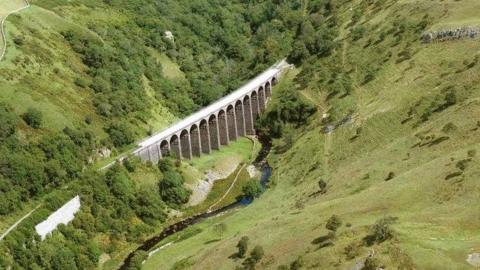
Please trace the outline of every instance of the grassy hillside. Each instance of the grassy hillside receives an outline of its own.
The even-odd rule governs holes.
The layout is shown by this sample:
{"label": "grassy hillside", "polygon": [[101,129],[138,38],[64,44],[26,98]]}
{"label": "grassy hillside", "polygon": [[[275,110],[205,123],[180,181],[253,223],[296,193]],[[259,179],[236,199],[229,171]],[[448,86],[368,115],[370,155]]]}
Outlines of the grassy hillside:
{"label": "grassy hillside", "polygon": [[[193,228],[197,233],[158,252],[146,262],[143,269],[234,269],[246,260],[235,258],[237,243],[243,235],[250,238],[249,251],[256,245],[261,245],[266,253],[257,265],[257,269],[349,269],[372,253],[376,265],[392,269],[474,269],[466,261],[468,253],[480,252],[479,224],[480,218],[478,203],[480,192],[477,183],[480,173],[480,100],[478,55],[480,42],[468,39],[426,44],[420,42],[421,32],[453,26],[477,26],[478,16],[471,12],[479,7],[478,1],[359,1],[336,5],[334,14],[337,25],[336,47],[328,57],[308,57],[295,79],[296,89],[320,109],[305,126],[289,131],[290,127],[285,127],[280,138],[274,141],[274,149],[269,158],[274,170],[271,187],[262,197],[246,208],[199,224]],[[330,233],[325,224],[332,215],[337,215],[342,224],[335,234]],[[226,224],[226,232],[219,236],[213,228],[218,223]],[[318,182],[321,178],[327,183],[326,192],[319,192]],[[325,134],[326,125],[337,126],[333,132]],[[289,83],[285,80],[274,92]]]}

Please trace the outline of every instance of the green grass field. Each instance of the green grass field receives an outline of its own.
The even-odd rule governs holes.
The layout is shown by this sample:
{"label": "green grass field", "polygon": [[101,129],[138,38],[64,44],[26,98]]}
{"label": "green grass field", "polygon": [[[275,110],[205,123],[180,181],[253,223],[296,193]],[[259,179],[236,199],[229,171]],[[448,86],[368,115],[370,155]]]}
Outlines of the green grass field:
{"label": "green grass field", "polygon": [[[305,269],[349,269],[358,261],[362,261],[373,249],[377,259],[388,269],[475,269],[466,262],[467,254],[480,251],[480,217],[478,180],[480,176],[480,111],[479,64],[466,68],[478,54],[480,46],[479,40],[463,40],[425,45],[417,41],[390,46],[395,40],[390,36],[376,44],[365,47],[369,39],[375,40],[407,11],[409,18],[419,19],[428,11],[432,30],[449,26],[478,25],[478,16],[473,13],[480,3],[472,0],[454,1],[406,1],[389,1],[379,10],[365,10],[360,23],[369,30],[359,41],[353,42],[349,37],[348,25],[351,14],[350,5],[345,7],[338,19],[343,22],[340,39],[342,45],[332,57],[345,65],[357,82],[362,80],[367,66],[375,66],[377,70],[374,80],[365,84],[355,83],[353,95],[342,98],[334,98],[328,101],[334,119],[341,119],[354,107],[354,122],[338,128],[329,135],[323,134],[320,111],[308,126],[297,130],[294,145],[284,154],[270,156],[274,171],[272,188],[250,206],[196,225],[191,230],[197,233],[162,250],[147,260],[143,269],[234,269],[244,260],[228,258],[237,251],[235,245],[243,235],[250,237],[250,248],[260,244],[266,252],[256,269],[276,269],[282,265],[289,265],[299,257],[303,258]],[[399,218],[392,226],[395,233],[394,239],[369,247],[364,245],[362,240],[369,232],[369,227],[385,215]],[[455,105],[434,113],[424,122],[418,120],[423,109],[453,86],[458,100]],[[326,235],[325,223],[332,214],[338,215],[343,222],[331,246],[322,247],[317,243],[319,238]],[[321,108],[326,104],[324,96],[307,86],[303,94]],[[319,179],[327,181],[327,192],[320,195],[316,193]],[[221,237],[211,228],[220,223],[225,223],[227,230]],[[398,53],[405,49],[411,51],[410,59],[399,61]],[[346,256],[347,247],[355,250],[354,260]],[[403,122],[412,110],[416,110],[413,120]],[[359,137],[354,137],[360,126],[361,130]],[[386,180],[392,172],[392,179]]]}

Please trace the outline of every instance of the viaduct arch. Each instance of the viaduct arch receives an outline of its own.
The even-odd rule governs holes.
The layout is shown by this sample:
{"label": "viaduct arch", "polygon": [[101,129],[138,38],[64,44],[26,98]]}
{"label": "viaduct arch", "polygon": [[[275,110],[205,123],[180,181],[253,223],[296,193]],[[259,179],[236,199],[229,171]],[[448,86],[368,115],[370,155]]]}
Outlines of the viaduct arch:
{"label": "viaduct arch", "polygon": [[138,147],[133,153],[145,161],[155,162],[168,155],[172,155],[180,159],[189,159],[193,157],[211,153],[211,151],[220,149],[221,145],[226,145],[240,137],[255,134],[254,122],[265,109],[272,95],[272,88],[279,80],[287,64],[284,60],[271,67],[250,81],[240,88],[210,105],[185,118],[166,129],[140,142]]}

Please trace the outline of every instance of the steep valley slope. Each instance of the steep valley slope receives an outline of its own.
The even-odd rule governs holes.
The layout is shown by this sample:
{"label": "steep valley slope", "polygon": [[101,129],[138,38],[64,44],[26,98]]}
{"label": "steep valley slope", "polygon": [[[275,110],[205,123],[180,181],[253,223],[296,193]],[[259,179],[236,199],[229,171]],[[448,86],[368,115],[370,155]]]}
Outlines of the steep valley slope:
{"label": "steep valley slope", "polygon": [[[265,255],[256,261],[255,269],[360,269],[365,262],[364,269],[475,269],[467,260],[468,255],[480,252],[480,205],[480,189],[478,185],[480,174],[480,99],[479,76],[480,42],[476,39],[465,38],[422,44],[420,37],[425,32],[478,25],[479,17],[472,11],[480,8],[478,1],[424,1],[403,0],[399,1],[336,1],[334,19],[338,26],[337,46],[328,57],[309,57],[274,90],[274,96],[266,114],[268,120],[289,113],[284,88],[297,93],[320,109],[302,127],[284,120],[281,135],[276,139],[269,160],[274,169],[270,188],[251,205],[241,210],[198,225],[197,233],[165,248],[148,259],[142,269],[252,269],[249,252],[257,245],[263,248]],[[244,235],[249,238],[249,248],[244,258],[237,258],[237,244]],[[333,235],[325,225],[333,214],[342,222]],[[227,231],[220,235],[212,228],[224,223]],[[318,183],[321,179],[327,184],[321,193]]]}

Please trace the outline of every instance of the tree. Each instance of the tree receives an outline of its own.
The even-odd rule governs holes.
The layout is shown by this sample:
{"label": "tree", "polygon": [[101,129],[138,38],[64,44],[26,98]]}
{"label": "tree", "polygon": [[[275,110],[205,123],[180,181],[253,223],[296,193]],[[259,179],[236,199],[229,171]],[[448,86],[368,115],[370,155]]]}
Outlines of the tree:
{"label": "tree", "polygon": [[130,127],[127,123],[123,122],[117,122],[112,124],[106,129],[106,131],[109,135],[111,140],[114,145],[114,146],[119,147],[127,145],[134,142],[134,133],[132,127]]}
{"label": "tree", "polygon": [[191,194],[191,191],[183,186],[184,180],[182,176],[177,172],[173,170],[169,170],[164,173],[164,177],[159,182],[159,189],[160,195],[163,201],[164,201],[171,206],[178,206],[187,202],[188,202],[189,198]]}
{"label": "tree", "polygon": [[138,251],[136,251],[129,263],[127,267],[127,270],[139,270],[142,268],[142,264],[144,260],[148,257],[148,253],[146,251],[140,250]]}
{"label": "tree", "polygon": [[326,227],[327,229],[334,232],[342,225],[342,223],[340,219],[337,215],[333,215],[327,220]]}
{"label": "tree", "polygon": [[62,247],[58,247],[57,251],[54,255],[51,262],[52,269],[56,270],[60,270],[69,269],[74,270],[78,269],[76,264],[75,261],[75,254],[68,247],[64,246]]}
{"label": "tree", "polygon": [[22,116],[23,119],[27,124],[33,128],[37,129],[40,128],[40,127],[42,123],[42,112],[37,109],[33,108],[29,108]]}
{"label": "tree", "polygon": [[251,180],[250,180],[243,186],[242,191],[242,196],[245,198],[251,199],[258,198],[262,192],[262,187],[259,181],[253,179]]}
{"label": "tree", "polygon": [[18,121],[18,119],[12,109],[3,104],[0,104],[0,141],[1,141],[9,137],[15,133],[16,128]]}
{"label": "tree", "polygon": [[239,258],[243,258],[245,255],[248,249],[248,245],[249,239],[247,236],[243,236],[237,244],[237,246],[236,246],[238,249],[237,255]]}
{"label": "tree", "polygon": [[165,205],[158,194],[155,189],[148,188],[144,187],[139,190],[136,195],[135,205],[134,208],[137,215],[148,224],[154,224],[159,221],[164,221],[166,217],[165,210]]}
{"label": "tree", "polygon": [[252,250],[250,256],[255,263],[256,263],[262,259],[264,255],[264,250],[262,246],[258,245]]}

